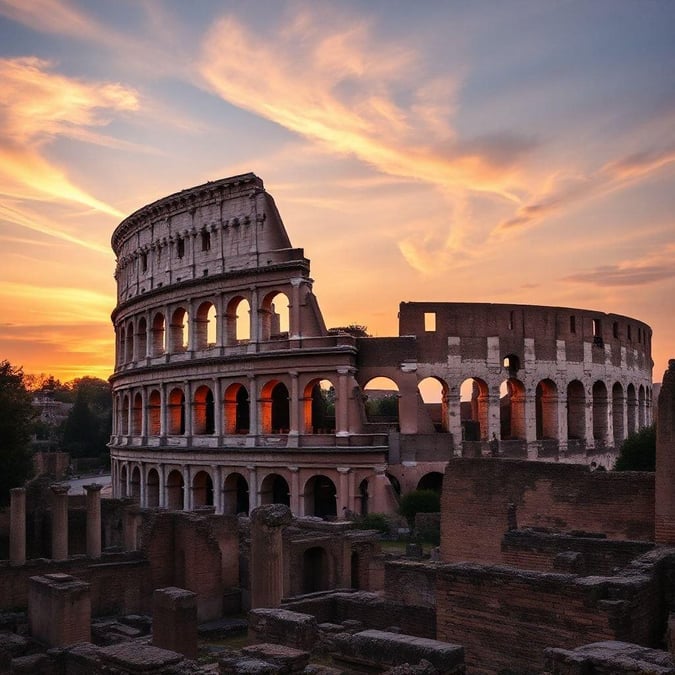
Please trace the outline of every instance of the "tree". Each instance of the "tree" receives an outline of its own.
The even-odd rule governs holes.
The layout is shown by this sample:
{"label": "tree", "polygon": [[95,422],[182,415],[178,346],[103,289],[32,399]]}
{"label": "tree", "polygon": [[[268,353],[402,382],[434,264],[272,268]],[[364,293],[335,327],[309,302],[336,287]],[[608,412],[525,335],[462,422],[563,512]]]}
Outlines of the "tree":
{"label": "tree", "polygon": [[64,425],[63,444],[65,449],[74,457],[86,457],[107,456],[108,450],[106,445],[110,438],[112,422],[112,408],[111,391],[109,383],[98,378],[84,377],[72,381],[69,385],[75,395],[74,404]]}
{"label": "tree", "polygon": [[9,489],[22,485],[32,474],[32,460],[30,454],[30,440],[32,425],[35,415],[31,396],[24,383],[23,369],[13,367],[6,359],[0,362],[0,505],[6,505],[9,501]]}
{"label": "tree", "polygon": [[440,496],[435,490],[414,490],[402,496],[399,506],[399,514],[404,517],[407,521],[411,530],[414,526],[415,517],[417,513],[436,513],[440,512]]}
{"label": "tree", "polygon": [[620,447],[619,454],[614,466],[614,470],[621,471],[655,471],[656,457],[656,432],[655,425],[651,425],[629,435],[623,442]]}

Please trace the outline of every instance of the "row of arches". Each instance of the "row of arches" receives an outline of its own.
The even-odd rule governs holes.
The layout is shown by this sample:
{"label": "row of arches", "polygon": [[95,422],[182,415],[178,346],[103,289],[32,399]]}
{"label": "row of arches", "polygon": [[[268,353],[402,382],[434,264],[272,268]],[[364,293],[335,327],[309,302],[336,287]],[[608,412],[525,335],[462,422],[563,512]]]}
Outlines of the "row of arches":
{"label": "row of arches", "polygon": [[[158,310],[148,316],[142,316],[128,319],[117,327],[117,366],[148,358],[194,350],[202,351],[217,346],[233,346],[251,340],[254,334],[258,340],[265,341],[280,337],[288,333],[290,320],[290,301],[283,291],[275,290],[267,293],[254,314],[250,299],[240,293],[224,302],[222,313],[218,313],[218,300],[213,298]],[[252,323],[257,318],[255,327]]]}

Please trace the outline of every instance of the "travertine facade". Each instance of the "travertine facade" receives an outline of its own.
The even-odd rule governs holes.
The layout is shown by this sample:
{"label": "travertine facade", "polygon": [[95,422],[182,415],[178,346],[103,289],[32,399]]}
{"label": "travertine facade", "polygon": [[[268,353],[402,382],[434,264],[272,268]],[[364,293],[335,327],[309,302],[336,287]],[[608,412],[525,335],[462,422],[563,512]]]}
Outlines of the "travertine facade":
{"label": "travertine facade", "polygon": [[[296,515],[339,516],[346,512],[387,511],[395,505],[392,484],[404,492],[421,485],[436,487],[449,458],[459,454],[492,453],[609,464],[613,447],[629,433],[651,421],[651,329],[635,319],[577,309],[458,303],[402,303],[398,338],[359,338],[345,330],[327,330],[312,288],[309,265],[302,249],[293,249],[273,200],[258,177],[248,173],[189,189],[145,206],[120,223],[111,240],[117,259],[118,304],[113,313],[117,351],[113,381],[115,409],[111,453],[115,496],[133,495],[144,506],[189,509],[212,504],[218,514],[248,511],[264,503],[285,502]],[[398,389],[398,416],[386,418],[367,417],[365,386],[375,377],[388,377]],[[441,404],[424,405],[418,386],[427,377],[439,382]],[[326,392],[335,412],[325,413]]]}

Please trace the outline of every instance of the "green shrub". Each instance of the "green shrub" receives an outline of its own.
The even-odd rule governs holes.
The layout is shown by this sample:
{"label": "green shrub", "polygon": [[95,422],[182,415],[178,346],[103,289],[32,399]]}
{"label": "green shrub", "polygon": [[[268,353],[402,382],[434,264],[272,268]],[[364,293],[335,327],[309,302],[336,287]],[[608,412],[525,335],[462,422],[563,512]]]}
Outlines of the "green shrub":
{"label": "green shrub", "polygon": [[388,516],[382,513],[371,513],[361,516],[357,516],[354,518],[352,527],[355,529],[370,530],[376,530],[385,534],[389,534],[391,530],[391,522]]}
{"label": "green shrub", "polygon": [[433,490],[414,490],[402,496],[399,506],[399,514],[407,520],[410,529],[412,530],[414,526],[415,515],[418,513],[435,513],[440,512],[440,495]]}
{"label": "green shrub", "polygon": [[651,425],[629,435],[623,442],[620,448],[618,456],[614,466],[614,470],[623,471],[655,471],[656,455],[656,434],[655,425]]}

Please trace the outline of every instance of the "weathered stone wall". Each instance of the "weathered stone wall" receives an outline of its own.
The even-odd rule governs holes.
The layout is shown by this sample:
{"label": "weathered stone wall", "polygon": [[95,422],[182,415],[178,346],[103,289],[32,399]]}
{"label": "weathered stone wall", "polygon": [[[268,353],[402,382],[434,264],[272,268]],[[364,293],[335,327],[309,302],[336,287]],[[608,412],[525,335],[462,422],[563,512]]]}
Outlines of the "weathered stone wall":
{"label": "weathered stone wall", "polygon": [[472,673],[485,675],[507,669],[537,672],[543,667],[544,649],[549,646],[570,649],[595,641],[618,640],[649,646],[657,645],[664,633],[667,610],[672,599],[672,588],[668,582],[674,561],[672,549],[647,553],[618,577],[580,577],[569,574],[556,574],[520,571],[511,568],[470,564],[452,564],[439,567],[437,574],[437,619],[438,639],[465,645],[467,666]]}
{"label": "weathered stone wall", "polygon": [[559,532],[579,531],[602,533],[609,538],[654,541],[654,475],[648,473],[591,471],[585,466],[484,458],[480,459],[457,458],[450,461],[445,474],[442,493],[441,558],[448,562],[470,561],[490,563],[504,562],[501,545],[503,535],[509,528],[509,510],[514,511],[518,527],[543,527]]}

